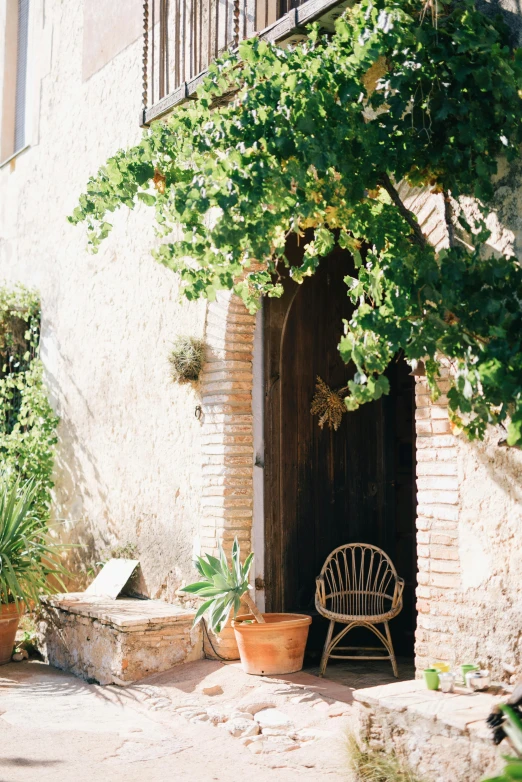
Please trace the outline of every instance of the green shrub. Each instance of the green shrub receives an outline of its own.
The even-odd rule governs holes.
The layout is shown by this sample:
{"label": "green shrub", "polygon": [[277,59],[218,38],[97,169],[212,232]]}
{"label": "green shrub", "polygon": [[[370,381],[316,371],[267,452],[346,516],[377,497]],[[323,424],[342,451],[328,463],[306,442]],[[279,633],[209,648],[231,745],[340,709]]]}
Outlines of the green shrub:
{"label": "green shrub", "polygon": [[12,483],[19,477],[23,480],[35,480],[34,498],[35,509],[40,519],[48,520],[50,509],[55,446],[57,442],[56,430],[59,420],[49,404],[43,378],[43,369],[39,356],[40,324],[40,303],[38,294],[20,285],[11,289],[4,287],[0,288],[0,466],[3,476]]}

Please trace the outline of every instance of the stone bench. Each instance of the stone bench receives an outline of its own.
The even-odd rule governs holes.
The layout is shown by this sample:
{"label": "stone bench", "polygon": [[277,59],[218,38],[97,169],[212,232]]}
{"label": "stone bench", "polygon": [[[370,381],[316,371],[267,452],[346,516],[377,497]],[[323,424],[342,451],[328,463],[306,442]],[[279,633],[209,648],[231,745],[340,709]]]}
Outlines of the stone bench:
{"label": "stone bench", "polygon": [[412,680],[354,691],[356,723],[359,737],[373,749],[389,752],[394,751],[428,782],[477,782],[487,775],[498,773],[503,764],[498,748],[493,745],[490,732],[485,721],[499,696],[478,692],[472,693],[463,688],[457,688],[455,693],[448,694],[427,690],[422,680]]}
{"label": "stone bench", "polygon": [[178,664],[203,658],[201,629],[191,627],[196,610],[189,610],[157,600],[144,600],[127,597],[112,599],[78,593],[44,597],[39,628],[42,650],[47,662],[56,667],[73,673],[87,680],[103,684],[126,685],[158,672],[164,671]]}

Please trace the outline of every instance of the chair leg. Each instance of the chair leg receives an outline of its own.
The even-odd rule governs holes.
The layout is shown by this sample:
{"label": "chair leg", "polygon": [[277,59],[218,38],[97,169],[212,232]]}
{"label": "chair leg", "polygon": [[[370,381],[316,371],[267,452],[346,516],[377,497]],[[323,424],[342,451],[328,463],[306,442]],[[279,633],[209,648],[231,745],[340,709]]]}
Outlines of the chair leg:
{"label": "chair leg", "polygon": [[395,656],[391,635],[388,622],[384,622],[387,640],[388,642],[387,646],[391,661],[394,675],[398,679],[398,669]]}
{"label": "chair leg", "polygon": [[327,665],[330,652],[330,648],[329,650],[335,624],[335,620],[330,620],[329,628],[328,629],[324,647],[320,665],[320,669],[319,676],[323,677],[326,670]]}

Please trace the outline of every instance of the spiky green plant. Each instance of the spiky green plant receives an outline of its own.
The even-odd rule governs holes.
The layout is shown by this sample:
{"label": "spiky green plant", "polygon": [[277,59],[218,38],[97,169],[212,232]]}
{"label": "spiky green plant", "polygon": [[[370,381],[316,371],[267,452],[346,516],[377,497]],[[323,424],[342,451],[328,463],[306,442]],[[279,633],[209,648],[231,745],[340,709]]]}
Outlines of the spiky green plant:
{"label": "spiky green plant", "polygon": [[201,581],[185,586],[181,591],[196,595],[201,598],[207,598],[199,608],[194,619],[194,625],[206,614],[209,625],[214,632],[219,633],[227,621],[232,610],[234,618],[238,614],[242,600],[246,603],[257,621],[263,623],[264,619],[247,592],[251,587],[248,582],[248,577],[254,555],[250,553],[243,564],[241,564],[239,543],[236,536],[232,549],[232,562],[230,568],[222,546],[219,550],[219,559],[207,553],[206,558],[198,556],[194,563],[196,569],[202,578]]}
{"label": "spiky green plant", "polygon": [[12,603],[39,604],[41,595],[56,592],[58,587],[65,589],[62,578],[68,575],[59,558],[59,553],[64,547],[49,540],[47,525],[36,513],[35,506],[40,488],[37,482],[33,480],[23,482],[19,479],[12,483],[0,478],[0,604]]}

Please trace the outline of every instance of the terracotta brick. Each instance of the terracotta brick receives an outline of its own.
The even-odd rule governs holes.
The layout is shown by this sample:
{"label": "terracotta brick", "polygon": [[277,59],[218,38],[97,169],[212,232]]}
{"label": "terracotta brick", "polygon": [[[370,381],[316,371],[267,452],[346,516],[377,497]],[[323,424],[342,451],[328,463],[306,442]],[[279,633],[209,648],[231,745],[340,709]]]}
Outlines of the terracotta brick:
{"label": "terracotta brick", "polygon": [[427,475],[429,476],[418,476],[417,481],[417,485],[418,489],[425,489],[448,490],[454,491],[458,490],[459,486],[458,478],[455,476]]}
{"label": "terracotta brick", "polygon": [[432,432],[432,425],[431,420],[417,420],[416,425],[416,432],[418,437],[422,435],[431,434]]}
{"label": "terracotta brick", "polygon": [[434,443],[431,447],[428,441],[423,441],[422,449],[417,451],[417,463],[424,461],[451,462],[456,463],[457,457],[457,450],[453,439],[453,447],[436,448]]}
{"label": "terracotta brick", "polygon": [[440,449],[445,448],[451,448],[455,447],[455,439],[453,435],[434,434],[429,437],[417,437],[417,449],[432,448]]}
{"label": "terracotta brick", "polygon": [[432,573],[429,578],[429,585],[444,587],[453,588],[457,589],[460,585],[460,576],[455,573]]}
{"label": "terracotta brick", "polygon": [[419,503],[417,510],[419,516],[424,516],[428,518],[433,518],[441,520],[458,521],[459,511],[458,507],[452,505],[448,505],[426,502],[426,504]]}
{"label": "terracotta brick", "polygon": [[450,421],[446,419],[442,419],[440,420],[432,420],[432,429],[434,433],[440,434],[451,433],[452,429]]}
{"label": "terracotta brick", "polygon": [[430,545],[430,555],[432,559],[441,560],[453,560],[457,561],[459,559],[458,548],[454,545],[455,541],[451,539],[451,545]]}
{"label": "terracotta brick", "polygon": [[458,540],[458,532],[455,530],[447,530],[443,533],[437,532],[433,532],[431,536],[431,542],[436,545],[443,546],[447,546],[456,545]]}
{"label": "terracotta brick", "polygon": [[459,497],[458,491],[434,490],[422,490],[417,492],[417,497],[419,505],[442,504],[457,505]]}
{"label": "terracotta brick", "polygon": [[439,475],[450,476],[457,476],[457,463],[452,461],[423,461],[417,463],[417,476],[422,476],[426,475],[433,476]]}
{"label": "terracotta brick", "polygon": [[432,558],[430,564],[432,573],[460,573],[460,564],[458,560],[448,559],[436,559]]}

